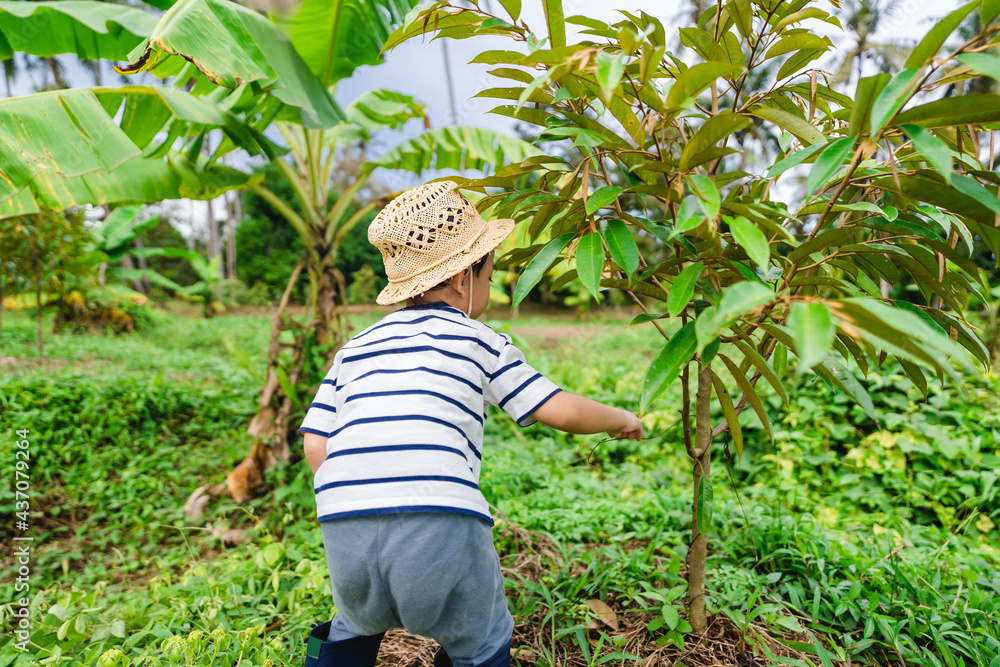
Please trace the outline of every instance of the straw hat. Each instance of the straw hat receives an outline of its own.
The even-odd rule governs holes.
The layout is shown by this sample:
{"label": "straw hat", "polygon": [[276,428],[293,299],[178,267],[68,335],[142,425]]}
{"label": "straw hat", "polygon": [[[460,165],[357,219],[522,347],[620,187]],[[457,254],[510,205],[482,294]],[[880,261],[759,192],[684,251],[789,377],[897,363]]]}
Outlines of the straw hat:
{"label": "straw hat", "polygon": [[398,196],[379,212],[368,228],[368,240],[381,251],[389,283],[376,299],[378,304],[387,305],[421,294],[473,264],[501,243],[515,227],[512,219],[485,221],[471,202],[455,190],[457,183],[442,180],[411,189]]}

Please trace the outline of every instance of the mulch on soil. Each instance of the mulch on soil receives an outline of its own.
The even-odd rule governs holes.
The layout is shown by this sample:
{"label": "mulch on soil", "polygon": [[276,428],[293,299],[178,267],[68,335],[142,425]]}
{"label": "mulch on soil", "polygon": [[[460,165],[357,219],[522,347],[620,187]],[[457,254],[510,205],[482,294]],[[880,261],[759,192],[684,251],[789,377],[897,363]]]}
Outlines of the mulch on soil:
{"label": "mulch on soil", "polygon": [[[543,623],[547,610],[539,609],[527,618],[520,619],[514,630],[511,653],[515,667],[532,667],[545,661],[544,656],[555,654],[555,663],[561,667],[587,667],[612,653],[625,653],[638,656],[639,660],[613,658],[604,664],[652,667],[674,667],[681,664],[690,667],[765,667],[771,664],[750,638],[744,639],[735,623],[723,614],[712,617],[705,635],[686,635],[684,649],[657,645],[657,638],[645,626],[654,619],[653,614],[623,610],[621,604],[609,597],[605,602],[615,613],[618,628],[590,629],[586,635],[592,655],[589,664],[581,648],[568,637],[553,644],[551,622]],[[518,551],[500,554],[505,574],[537,582],[555,560],[561,558],[559,549],[546,537],[504,522],[504,530],[514,531],[513,541],[518,547]],[[380,664],[398,667],[431,667],[438,645],[433,640],[408,634],[404,629],[388,631],[381,645]],[[808,664],[806,655],[787,646],[788,641],[811,643],[811,639],[803,633],[786,632],[771,634],[767,629],[754,625],[751,633],[766,645],[774,656],[792,658]],[[596,656],[601,634],[606,635],[603,644]],[[816,656],[809,657],[816,664]]]}

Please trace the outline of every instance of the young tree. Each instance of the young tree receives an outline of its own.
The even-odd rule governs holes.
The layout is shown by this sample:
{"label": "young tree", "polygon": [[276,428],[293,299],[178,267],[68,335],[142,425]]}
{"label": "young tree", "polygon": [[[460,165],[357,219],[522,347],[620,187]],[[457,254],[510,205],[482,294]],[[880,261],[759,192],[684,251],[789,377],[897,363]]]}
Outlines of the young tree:
{"label": "young tree", "polygon": [[[915,45],[901,72],[860,78],[853,96],[839,94],[813,65],[833,44],[808,28],[818,22],[840,25],[821,5],[804,0],[728,0],[707,4],[694,25],[679,27],[679,38],[696,56],[687,62],[666,51],[666,28],[652,15],[622,11],[622,20],[610,25],[582,15],[565,18],[559,0],[539,2],[547,27],[541,32],[521,21],[519,0],[499,0],[505,15],[495,15],[473,0],[470,7],[438,1],[414,16],[389,39],[386,46],[429,32],[457,39],[497,33],[512,39],[512,49],[483,51],[472,61],[491,65],[502,86],[479,93],[502,101],[493,112],[539,126],[538,139],[570,141],[580,152],[575,160],[538,156],[500,170],[492,178],[462,181],[466,188],[488,194],[482,201],[496,216],[517,218],[534,245],[512,252],[499,263],[524,266],[513,300],[516,305],[558,257],[576,260],[570,274],[596,296],[605,288],[624,289],[645,312],[635,320],[658,328],[666,343],[645,374],[639,410],[648,411],[670,383],[681,380],[683,441],[692,465],[692,529],[688,557],[688,616],[695,633],[707,629],[705,574],[707,536],[712,526],[712,453],[724,433],[742,457],[741,413],[750,405],[770,437],[770,424],[757,388],[761,378],[787,403],[782,380],[791,351],[801,372],[814,372],[873,414],[872,402],[856,375],[892,356],[926,394],[928,373],[956,378],[955,362],[970,367],[970,353],[985,365],[989,354],[962,314],[969,296],[984,287],[967,253],[978,238],[996,257],[1000,248],[998,176],[980,162],[979,131],[1000,120],[1000,95],[986,94],[934,100],[936,89],[977,75],[1000,76],[1000,60],[990,53],[1000,4],[973,0],[942,19]],[[755,137],[780,136],[781,158],[762,171],[745,172],[742,153],[766,154]],[[792,207],[770,198],[794,172],[807,172],[805,198]],[[878,282],[893,283],[907,273],[920,290],[914,303],[884,297]],[[946,41],[966,16],[978,10],[984,29],[941,54]],[[655,259],[638,252],[636,236],[658,239],[661,253]],[[567,23],[581,30],[580,42],[567,42]],[[747,85],[768,67],[767,85]],[[725,419],[712,424],[713,396]]]}

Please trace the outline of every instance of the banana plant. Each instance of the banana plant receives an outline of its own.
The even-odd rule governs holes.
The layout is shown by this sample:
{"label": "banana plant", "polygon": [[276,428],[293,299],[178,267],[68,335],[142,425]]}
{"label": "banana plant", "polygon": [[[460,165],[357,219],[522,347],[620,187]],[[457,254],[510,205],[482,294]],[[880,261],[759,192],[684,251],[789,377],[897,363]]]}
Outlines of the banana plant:
{"label": "banana plant", "polygon": [[[141,202],[180,197],[211,199],[229,188],[252,188],[287,219],[303,239],[307,254],[293,272],[292,284],[304,273],[310,285],[306,316],[299,321],[286,312],[290,287],[274,318],[265,383],[249,431],[257,437],[249,456],[227,478],[229,493],[240,502],[266,488],[261,473],[276,461],[287,459],[307,390],[318,384],[350,331],[341,306],[346,302],[344,281],[335,268],[339,245],[349,230],[373,212],[380,202],[369,202],[355,210],[354,200],[376,168],[403,169],[417,174],[430,169],[484,169],[520,161],[539,152],[527,143],[481,128],[455,127],[429,129],[365,164],[355,180],[337,196],[329,191],[330,175],[338,149],[415,118],[426,121],[419,101],[391,91],[370,91],[344,109],[332,98],[336,83],[362,64],[378,64],[385,39],[414,11],[417,0],[303,0],[289,16],[267,17],[228,0],[179,0],[152,26],[128,7],[104,8],[99,16],[84,2],[65,1],[13,8],[0,1],[0,34],[23,30],[25,21],[58,20],[66,39],[19,40],[17,49],[47,55],[58,52],[93,58],[95,43],[120,62],[115,70],[128,75],[147,72],[169,85],[62,91],[0,101],[0,144],[24,147],[17,153],[0,155],[0,171],[13,175],[10,182],[0,181],[0,217],[40,208],[59,208],[78,203]],[[274,162],[295,193],[297,208],[277,197],[257,175],[221,165],[221,156],[239,150]],[[272,143],[264,134],[272,126],[280,132],[284,144]],[[223,135],[204,156],[208,133]],[[279,340],[283,331],[290,331],[292,344]]]}

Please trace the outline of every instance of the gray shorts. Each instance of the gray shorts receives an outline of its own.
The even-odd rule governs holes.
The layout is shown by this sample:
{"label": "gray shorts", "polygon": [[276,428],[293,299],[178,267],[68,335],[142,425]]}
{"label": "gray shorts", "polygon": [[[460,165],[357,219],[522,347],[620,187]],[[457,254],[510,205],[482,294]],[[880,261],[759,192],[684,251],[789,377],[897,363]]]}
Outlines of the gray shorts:
{"label": "gray shorts", "polygon": [[499,559],[492,542],[491,527],[483,520],[467,515],[438,512],[410,512],[336,519],[320,523],[337,613],[331,624],[329,642],[365,635],[376,635],[395,627],[404,627],[410,633],[434,638],[444,649],[456,667],[472,667],[487,660],[510,641],[514,624],[505,599]]}

